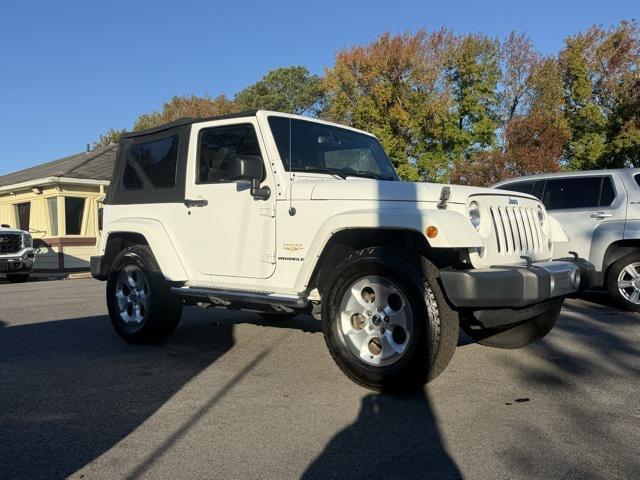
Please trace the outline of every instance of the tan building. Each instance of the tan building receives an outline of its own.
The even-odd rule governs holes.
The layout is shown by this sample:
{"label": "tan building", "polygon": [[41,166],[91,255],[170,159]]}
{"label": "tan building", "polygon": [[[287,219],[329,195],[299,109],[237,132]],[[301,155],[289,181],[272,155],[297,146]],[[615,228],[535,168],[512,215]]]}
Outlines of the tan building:
{"label": "tan building", "polygon": [[90,256],[95,255],[98,235],[98,208],[104,198],[112,173],[117,146],[111,145],[87,152],[67,157],[0,177],[0,223],[30,231],[33,235],[36,252],[36,263],[34,271],[46,272],[61,271],[75,271],[88,269]]}

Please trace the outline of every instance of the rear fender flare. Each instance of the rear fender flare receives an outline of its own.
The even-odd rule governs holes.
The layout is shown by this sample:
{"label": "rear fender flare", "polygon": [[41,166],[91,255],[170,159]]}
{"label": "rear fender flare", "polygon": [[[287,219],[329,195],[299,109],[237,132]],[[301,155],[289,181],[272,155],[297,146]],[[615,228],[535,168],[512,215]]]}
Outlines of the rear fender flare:
{"label": "rear fender flare", "polygon": [[149,245],[158,264],[165,278],[170,281],[188,281],[188,276],[184,264],[169,234],[162,224],[156,220],[144,218],[126,218],[116,220],[105,225],[100,242],[99,254],[104,255],[107,242],[109,237],[121,233],[129,234],[133,233],[138,234],[144,237]]}

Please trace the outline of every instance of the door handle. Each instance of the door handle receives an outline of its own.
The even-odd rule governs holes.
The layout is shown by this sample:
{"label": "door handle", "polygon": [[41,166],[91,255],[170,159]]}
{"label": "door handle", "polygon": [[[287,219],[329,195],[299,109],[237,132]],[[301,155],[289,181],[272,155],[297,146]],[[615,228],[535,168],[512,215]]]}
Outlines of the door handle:
{"label": "door handle", "polygon": [[613,214],[600,211],[601,212],[596,212],[591,214],[591,218],[601,219],[605,218],[612,217],[612,215]]}
{"label": "door handle", "polygon": [[208,205],[208,201],[205,199],[191,200],[193,199],[185,199],[184,202],[185,206],[189,208],[194,207],[203,207]]}

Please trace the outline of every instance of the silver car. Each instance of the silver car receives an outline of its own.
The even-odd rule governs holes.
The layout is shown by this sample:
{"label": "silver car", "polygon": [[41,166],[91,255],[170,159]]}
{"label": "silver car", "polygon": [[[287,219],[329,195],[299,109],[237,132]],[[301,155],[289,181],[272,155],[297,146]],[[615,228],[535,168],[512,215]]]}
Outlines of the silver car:
{"label": "silver car", "polygon": [[516,178],[497,183],[494,188],[533,194],[542,201],[547,209],[563,226],[570,237],[570,242],[554,244],[554,256],[559,257],[570,256],[572,251],[594,264],[597,273],[595,281],[597,285],[606,287],[615,301],[626,310],[640,312],[640,169],[612,169],[535,175]]}

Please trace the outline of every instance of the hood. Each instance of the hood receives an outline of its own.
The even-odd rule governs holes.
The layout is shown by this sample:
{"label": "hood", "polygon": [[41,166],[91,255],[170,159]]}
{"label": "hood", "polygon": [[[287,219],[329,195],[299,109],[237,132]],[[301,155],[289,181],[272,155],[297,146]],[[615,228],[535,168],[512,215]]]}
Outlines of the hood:
{"label": "hood", "polygon": [[26,233],[21,230],[12,228],[1,227],[0,225],[0,234],[7,233]]}
{"label": "hood", "polygon": [[353,180],[302,181],[295,184],[294,191],[295,197],[302,197],[313,200],[366,200],[395,201],[438,202],[442,191],[443,187],[450,187],[449,203],[465,204],[468,197],[472,195],[513,196],[536,199],[529,195],[491,189],[490,188],[428,183],[385,181],[362,179]]}

